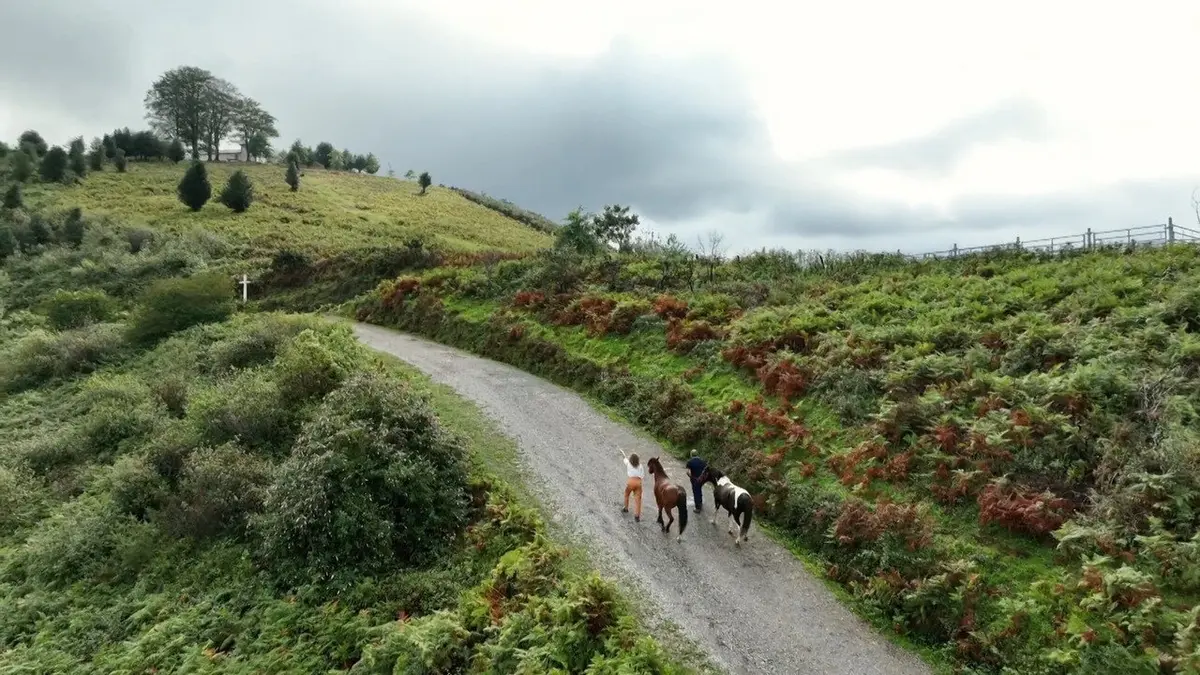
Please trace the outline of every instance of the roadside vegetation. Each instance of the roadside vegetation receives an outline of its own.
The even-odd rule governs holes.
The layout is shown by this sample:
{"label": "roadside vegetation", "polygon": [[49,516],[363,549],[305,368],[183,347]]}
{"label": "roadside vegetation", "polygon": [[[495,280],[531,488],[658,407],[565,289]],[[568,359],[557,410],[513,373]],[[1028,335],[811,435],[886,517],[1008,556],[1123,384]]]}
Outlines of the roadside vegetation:
{"label": "roadside vegetation", "polygon": [[1054,258],[1016,252],[916,264],[894,256],[760,253],[723,261],[713,240],[702,257],[673,240],[634,239],[632,217],[613,209],[603,214],[572,213],[553,250],[486,268],[441,268],[389,280],[348,307],[358,318],[415,332],[506,361],[594,395],[684,452],[692,446],[756,494],[771,526],[811,557],[879,624],[940,653],[965,673],[1191,673],[1200,667],[1199,559],[1200,447],[1197,443],[1200,249],[1184,245],[1155,250],[1101,250]]}

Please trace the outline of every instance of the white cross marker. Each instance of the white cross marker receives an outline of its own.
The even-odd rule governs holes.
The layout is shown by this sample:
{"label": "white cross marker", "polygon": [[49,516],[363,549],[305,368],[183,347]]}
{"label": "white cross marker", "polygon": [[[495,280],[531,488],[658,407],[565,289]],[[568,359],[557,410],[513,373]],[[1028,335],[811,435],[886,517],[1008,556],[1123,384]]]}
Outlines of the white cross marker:
{"label": "white cross marker", "polygon": [[242,287],[242,299],[243,303],[247,301],[248,293],[248,286],[250,282],[245,274],[243,274],[242,279],[239,283]]}

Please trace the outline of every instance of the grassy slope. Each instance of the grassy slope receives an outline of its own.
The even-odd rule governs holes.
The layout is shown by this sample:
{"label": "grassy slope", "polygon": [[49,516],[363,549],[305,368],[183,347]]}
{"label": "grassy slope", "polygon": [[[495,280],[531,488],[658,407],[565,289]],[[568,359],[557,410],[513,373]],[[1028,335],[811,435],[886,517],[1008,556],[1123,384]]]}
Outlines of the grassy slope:
{"label": "grassy slope", "polygon": [[[31,183],[24,189],[28,206],[62,209],[79,206],[92,215],[109,215],[125,225],[140,225],[168,231],[204,230],[222,235],[252,255],[269,255],[283,247],[327,256],[342,250],[376,246],[402,246],[409,238],[421,237],[428,247],[467,252],[489,250],[526,253],[549,245],[550,236],[467,199],[447,188],[433,187],[423,196],[414,182],[348,172],[305,169],[300,191],[292,193],[284,181],[284,168],[275,165],[207,163],[214,199],[194,214],[177,200],[176,187],[188,164],[130,162],[128,173],[120,174],[111,168],[88,175],[81,185],[66,187]],[[236,215],[216,200],[229,175],[240,167],[252,181],[258,199],[246,213]]]}
{"label": "grassy slope", "polygon": [[[581,307],[580,297],[522,308],[511,305],[522,274],[508,273],[500,285],[478,272],[433,273],[437,286],[405,291],[386,283],[360,305],[361,315],[434,335],[607,393],[588,369],[600,365],[618,380],[647,382],[645,400],[616,386],[621,411],[666,436],[702,444],[738,425],[748,433],[730,432],[731,444],[756,449],[759,459],[713,445],[711,450],[768,495],[773,519],[855,596],[861,610],[917,640],[936,646],[962,666],[990,672],[1004,664],[1028,672],[1150,672],[1161,653],[1170,667],[1195,667],[1197,577],[1178,570],[1196,565],[1194,516],[1200,502],[1194,429],[1200,398],[1196,325],[1200,254],[1187,247],[1125,255],[1105,252],[1055,262],[1013,257],[895,267],[829,276],[793,273],[773,277],[727,265],[703,294],[675,291],[691,318],[672,327],[652,315],[657,293],[640,286],[637,277],[655,266],[625,260],[618,294],[605,291],[611,269],[592,275],[591,299],[609,297],[638,318],[630,335],[614,334],[611,306]],[[696,436],[689,411],[658,418],[653,409],[668,403],[655,383],[675,382],[724,423]],[[730,410],[761,397],[766,407],[809,435],[797,442],[781,441],[779,430]],[[718,336],[681,355],[667,346],[704,320]],[[557,345],[577,365],[556,366],[538,344]],[[792,352],[770,346],[791,337]],[[1055,550],[1054,531],[1069,542]]]}
{"label": "grassy slope", "polygon": [[[271,358],[300,329],[318,322],[244,317],[230,323],[194,329],[148,352],[113,345],[100,371],[81,377],[52,378],[0,401],[0,668],[69,672],[189,668],[198,672],[327,671],[388,672],[398,653],[432,648],[404,643],[402,618],[425,638],[459,640],[447,618],[470,625],[476,603],[486,600],[490,570],[507,550],[486,537],[491,530],[510,538],[527,523],[545,527],[520,512],[519,475],[511,471],[514,447],[477,408],[393,361],[381,362],[386,373],[407,382],[430,401],[444,427],[465,439],[478,478],[505,481],[491,492],[489,511],[457,547],[432,566],[352,577],[347,586],[327,588],[317,581],[287,592],[274,587],[256,554],[253,536],[235,526],[213,534],[206,527],[222,516],[238,523],[252,485],[229,486],[231,475],[198,459],[203,449],[185,457],[179,487],[164,489],[154,477],[161,450],[187,436],[186,428],[209,429],[200,399],[233,395],[258,373],[275,373]],[[541,600],[531,595],[508,608],[510,612],[587,596],[586,566],[578,564],[515,573],[514,583],[537,580]],[[260,423],[283,412],[250,406],[219,414],[248,433],[246,443],[265,442],[286,431]],[[164,381],[186,383],[187,417],[175,421],[155,402]],[[17,314],[0,325],[0,351],[6,352],[42,322],[35,316]],[[614,658],[638,640],[631,623],[612,628],[610,646],[592,645]],[[273,460],[268,449],[234,442],[242,462]],[[496,627],[515,636],[530,628],[524,617]],[[248,358],[266,366],[223,370],[219,363],[245,363]],[[153,505],[142,520],[130,515],[142,505]],[[656,648],[644,642],[637,647],[649,659]],[[187,486],[197,481],[209,487],[196,493]]]}

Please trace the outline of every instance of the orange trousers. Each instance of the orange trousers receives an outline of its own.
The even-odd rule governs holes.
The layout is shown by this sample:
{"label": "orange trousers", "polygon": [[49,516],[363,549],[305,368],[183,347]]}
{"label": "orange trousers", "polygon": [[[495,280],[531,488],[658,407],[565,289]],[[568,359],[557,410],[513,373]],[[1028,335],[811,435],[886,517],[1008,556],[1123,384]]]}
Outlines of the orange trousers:
{"label": "orange trousers", "polygon": [[629,506],[630,495],[634,496],[634,513],[639,519],[642,511],[642,479],[635,477],[629,477],[624,492],[624,508],[628,510]]}

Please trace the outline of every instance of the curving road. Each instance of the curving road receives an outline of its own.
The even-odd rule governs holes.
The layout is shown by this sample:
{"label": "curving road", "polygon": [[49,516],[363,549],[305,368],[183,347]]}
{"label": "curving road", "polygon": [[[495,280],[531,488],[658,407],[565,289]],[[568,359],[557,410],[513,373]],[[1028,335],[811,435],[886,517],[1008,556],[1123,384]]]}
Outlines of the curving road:
{"label": "curving road", "polygon": [[790,552],[751,528],[749,541],[737,549],[726,532],[724,513],[712,527],[711,488],[705,490],[704,514],[692,514],[682,542],[660,533],[648,478],[641,524],[620,510],[625,474],[618,449],[639,453],[645,459],[659,455],[670,477],[689,488],[683,466],[658,445],[595,410],[577,394],[518,369],[399,332],[356,322],[353,330],[365,345],[401,358],[475,403],[518,443],[536,488],[560,524],[589,544],[591,557],[649,596],[663,616],[679,625],[720,666],[734,673],[848,675],[930,673],[930,668],[915,656],[891,644],[842,605]]}

